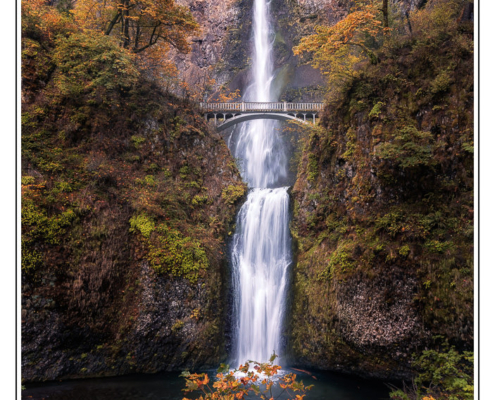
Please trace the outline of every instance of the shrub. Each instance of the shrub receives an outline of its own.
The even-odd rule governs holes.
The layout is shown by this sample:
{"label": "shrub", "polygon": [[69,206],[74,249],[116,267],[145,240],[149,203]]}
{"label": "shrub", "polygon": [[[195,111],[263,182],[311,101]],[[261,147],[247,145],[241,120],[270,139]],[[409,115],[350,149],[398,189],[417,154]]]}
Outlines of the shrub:
{"label": "shrub", "polygon": [[316,156],[312,153],[310,153],[308,157],[307,171],[308,177],[308,181],[313,182],[315,182],[318,176],[319,172],[318,160],[317,160]]}
{"label": "shrub", "polygon": [[21,184],[24,185],[30,185],[35,183],[35,178],[31,176],[25,176],[21,177]]}
{"label": "shrub", "polygon": [[368,116],[371,119],[376,118],[380,115],[382,107],[385,105],[384,103],[379,101],[373,107]]}
{"label": "shrub", "polygon": [[389,160],[403,168],[412,168],[423,165],[432,165],[434,162],[432,155],[433,143],[433,137],[431,133],[419,131],[414,126],[406,126],[398,131],[393,137],[391,142],[382,143],[377,146],[377,155],[384,160]]}
{"label": "shrub", "polygon": [[75,213],[70,209],[54,215],[52,216],[48,216],[45,210],[38,206],[31,200],[25,199],[22,204],[22,210],[21,219],[23,227],[23,234],[28,235],[24,240],[29,241],[30,239],[39,238],[50,244],[59,244],[66,232],[66,228],[70,226],[76,217]]}
{"label": "shrub", "polygon": [[134,135],[132,136],[131,137],[131,141],[134,146],[136,149],[140,149],[142,144],[144,143],[146,139],[143,136],[139,135]]}
{"label": "shrub", "polygon": [[[198,374],[185,371],[180,375],[186,379],[186,387],[185,392],[201,391],[203,393],[197,400],[245,399],[246,398],[270,399],[279,398],[283,395],[285,399],[291,399],[302,400],[306,391],[311,390],[313,385],[305,386],[302,381],[296,382],[296,374],[291,373],[277,379],[272,378],[280,371],[281,367],[272,363],[278,355],[273,354],[268,363],[261,363],[254,361],[249,361],[239,367],[239,369],[230,370],[228,365],[222,364],[217,371],[216,380],[212,385],[213,389],[207,384],[211,381],[206,373]],[[254,371],[250,369],[250,364],[254,364]],[[281,391],[277,396],[273,395],[275,391]],[[244,376],[238,376],[240,372]]]}
{"label": "shrub", "polygon": [[441,71],[433,81],[431,84],[431,92],[435,94],[440,93],[447,92],[450,88],[452,84],[452,80],[448,72],[446,71]]}
{"label": "shrub", "polygon": [[437,350],[424,350],[420,356],[414,356],[412,366],[418,369],[418,373],[416,377],[413,381],[411,387],[405,386],[403,390],[397,389],[390,393],[390,398],[396,400],[436,399],[457,400],[470,400],[474,399],[474,380],[473,371],[474,357],[473,352],[466,351],[461,354],[445,340]]}
{"label": "shrub", "polygon": [[192,205],[197,206],[199,206],[203,204],[206,204],[208,200],[208,196],[206,195],[195,195],[191,201]]}

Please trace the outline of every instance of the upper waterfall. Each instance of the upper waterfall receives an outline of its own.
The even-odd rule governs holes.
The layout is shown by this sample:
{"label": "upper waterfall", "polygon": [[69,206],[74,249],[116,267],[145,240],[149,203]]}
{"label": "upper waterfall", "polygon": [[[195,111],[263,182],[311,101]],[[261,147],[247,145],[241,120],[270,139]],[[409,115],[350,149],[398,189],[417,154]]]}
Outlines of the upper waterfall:
{"label": "upper waterfall", "polygon": [[[240,160],[242,176],[250,187],[264,188],[281,186],[285,181],[288,175],[288,160],[284,150],[283,142],[277,133],[281,125],[276,121],[255,120],[241,125],[237,142],[233,152],[236,158]],[[253,62],[250,74],[252,82],[247,88],[243,97],[244,101],[260,101],[264,102],[275,101],[271,88],[274,77],[272,54],[272,49],[273,34],[270,21],[269,2],[262,0],[255,0],[253,11]]]}

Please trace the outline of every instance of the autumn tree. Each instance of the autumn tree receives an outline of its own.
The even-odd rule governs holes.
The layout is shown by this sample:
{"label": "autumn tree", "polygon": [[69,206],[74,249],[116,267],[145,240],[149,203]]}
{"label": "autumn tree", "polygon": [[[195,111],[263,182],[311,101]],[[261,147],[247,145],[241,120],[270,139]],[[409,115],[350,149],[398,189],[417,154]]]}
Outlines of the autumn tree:
{"label": "autumn tree", "polygon": [[117,36],[123,48],[129,49],[135,53],[139,53],[161,42],[174,47],[181,52],[187,52],[190,48],[187,40],[188,36],[199,32],[199,26],[187,8],[176,4],[173,0],[81,0],[76,3],[73,13],[78,24],[86,28],[99,30],[106,35]]}
{"label": "autumn tree", "polygon": [[378,41],[387,35],[389,29],[383,21],[384,17],[388,22],[388,2],[383,0],[382,6],[376,1],[358,1],[343,20],[332,26],[317,26],[315,34],[303,38],[299,44],[294,49],[294,54],[300,56],[309,55],[313,66],[322,70],[324,74],[336,76],[345,76],[352,77],[355,73],[355,65],[366,59],[374,65],[379,61],[375,51]]}
{"label": "autumn tree", "polygon": [[69,15],[60,13],[55,7],[48,5],[47,0],[24,0],[21,4],[22,50],[21,54],[22,58],[22,66],[21,71],[23,91],[33,93],[48,80],[54,70],[54,66],[50,56],[50,52],[55,45],[55,39],[59,36],[66,36],[78,30]]}
{"label": "autumn tree", "polygon": [[[211,382],[207,374],[189,373],[187,370],[180,375],[186,379],[186,389],[182,389],[187,393],[198,391],[203,392],[197,400],[242,400],[248,398],[255,398],[264,400],[278,398],[301,400],[305,397],[305,393],[312,389],[313,385],[305,386],[303,381],[296,381],[296,374],[292,373],[287,374],[274,379],[282,368],[272,363],[278,355],[273,354],[268,363],[261,363],[254,361],[249,361],[239,367],[240,369],[230,370],[228,365],[222,364],[218,370],[215,381]],[[189,400],[185,396],[183,400]],[[298,370],[306,373],[306,371]]]}
{"label": "autumn tree", "polygon": [[75,26],[67,15],[63,15],[54,7],[49,5],[47,0],[26,0],[21,3],[21,13],[23,45],[26,39],[30,39],[52,43],[57,34],[66,34],[75,30]]}
{"label": "autumn tree", "polygon": [[123,90],[127,90],[137,83],[139,74],[134,64],[133,55],[118,46],[115,39],[92,32],[83,34],[78,32],[67,37],[61,37],[56,40],[57,45],[53,53],[53,60],[58,69],[55,74],[54,81],[61,94],[71,97],[85,95],[89,98],[108,103],[111,101],[111,96]]}

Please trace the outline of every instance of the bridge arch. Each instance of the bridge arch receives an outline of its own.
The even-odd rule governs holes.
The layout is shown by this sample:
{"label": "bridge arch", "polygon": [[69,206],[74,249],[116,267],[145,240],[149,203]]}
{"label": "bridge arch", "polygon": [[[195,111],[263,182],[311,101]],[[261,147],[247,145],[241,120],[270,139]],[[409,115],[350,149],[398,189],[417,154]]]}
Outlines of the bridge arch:
{"label": "bridge arch", "polygon": [[298,118],[292,115],[279,113],[249,113],[247,114],[238,114],[233,116],[229,118],[228,115],[225,115],[225,121],[217,125],[217,130],[222,131],[231,127],[239,123],[245,122],[250,120],[263,119],[269,119],[285,121],[296,121],[302,123],[308,123],[300,118]]}
{"label": "bridge arch", "polygon": [[303,123],[312,120],[313,124],[316,124],[316,119],[324,107],[324,103],[299,103],[277,102],[242,102],[238,103],[200,103],[200,109],[203,113],[206,121],[214,120],[216,128],[220,131],[224,130],[236,124],[250,120],[261,119],[291,120]]}

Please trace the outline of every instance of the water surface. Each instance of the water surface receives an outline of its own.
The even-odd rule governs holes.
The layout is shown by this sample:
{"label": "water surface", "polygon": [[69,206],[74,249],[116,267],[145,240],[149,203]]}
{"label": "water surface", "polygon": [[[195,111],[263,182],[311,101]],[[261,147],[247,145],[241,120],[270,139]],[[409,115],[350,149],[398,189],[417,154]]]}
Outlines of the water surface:
{"label": "water surface", "polygon": [[[32,384],[27,384],[25,389],[22,393],[22,400],[183,400],[185,393],[181,391],[185,386],[184,379],[179,377],[179,372],[171,372],[148,375],[140,374],[108,378],[90,379]],[[315,384],[314,388],[306,395],[305,400],[383,400],[388,399],[388,389],[382,381],[367,380],[340,374],[319,371],[311,374],[318,379],[316,380],[305,374],[298,374],[298,380],[302,379],[306,385]],[[207,371],[210,377],[215,376],[215,371]],[[195,399],[200,395],[195,396],[189,395],[188,398]],[[280,397],[280,400],[285,400],[285,397]]]}

